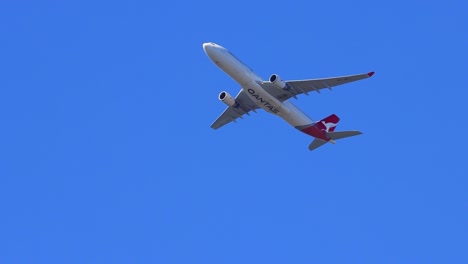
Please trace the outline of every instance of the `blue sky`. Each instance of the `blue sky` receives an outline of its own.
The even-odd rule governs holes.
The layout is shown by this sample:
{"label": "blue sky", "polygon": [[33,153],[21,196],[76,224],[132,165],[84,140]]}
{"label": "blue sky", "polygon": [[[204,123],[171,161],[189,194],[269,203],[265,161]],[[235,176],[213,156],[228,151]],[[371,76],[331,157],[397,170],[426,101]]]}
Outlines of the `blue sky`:
{"label": "blue sky", "polygon": [[[467,5],[466,1],[255,1],[5,1],[0,6],[0,121],[0,263],[468,263],[468,231],[467,104]],[[312,139],[290,127],[282,120],[263,111],[215,131],[209,127],[225,106],[216,99],[222,89],[236,95],[239,86],[214,65],[203,52],[202,42],[213,41],[229,49],[265,79],[274,72],[284,79],[318,78],[376,71],[375,77],[293,101],[315,121],[334,113],[342,118],[337,130],[360,129],[364,134],[309,152],[307,148]]]}

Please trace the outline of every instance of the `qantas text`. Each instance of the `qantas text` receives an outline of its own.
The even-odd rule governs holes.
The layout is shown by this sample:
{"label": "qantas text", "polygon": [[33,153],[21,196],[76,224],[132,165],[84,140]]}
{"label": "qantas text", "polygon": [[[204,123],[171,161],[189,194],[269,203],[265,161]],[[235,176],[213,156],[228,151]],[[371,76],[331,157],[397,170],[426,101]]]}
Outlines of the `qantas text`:
{"label": "qantas text", "polygon": [[259,101],[273,113],[275,113],[275,114],[279,112],[279,110],[277,109],[265,100],[262,98],[257,94],[255,92],[253,89],[248,89],[248,92],[255,98]]}

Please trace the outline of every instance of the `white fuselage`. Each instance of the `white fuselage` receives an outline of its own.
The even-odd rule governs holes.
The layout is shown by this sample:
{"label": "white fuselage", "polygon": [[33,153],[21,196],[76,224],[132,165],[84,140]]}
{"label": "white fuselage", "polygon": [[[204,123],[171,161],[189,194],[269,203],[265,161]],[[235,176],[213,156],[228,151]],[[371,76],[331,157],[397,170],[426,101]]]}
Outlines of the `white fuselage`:
{"label": "white fuselage", "polygon": [[[291,125],[299,129],[314,124],[313,120],[300,110],[291,102],[288,100],[281,102],[271,95],[257,83],[263,80],[247,66],[226,49],[214,43],[209,42],[202,45],[208,57],[219,67],[239,84],[242,88],[258,106],[268,112],[279,116]],[[260,97],[263,100],[259,100]]]}

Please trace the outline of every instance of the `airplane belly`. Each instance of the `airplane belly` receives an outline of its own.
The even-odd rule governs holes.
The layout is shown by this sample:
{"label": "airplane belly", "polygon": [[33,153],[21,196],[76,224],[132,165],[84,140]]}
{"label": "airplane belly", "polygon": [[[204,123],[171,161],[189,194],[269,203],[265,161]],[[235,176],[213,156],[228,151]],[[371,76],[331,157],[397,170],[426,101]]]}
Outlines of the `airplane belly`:
{"label": "airplane belly", "polygon": [[289,124],[294,127],[299,128],[310,126],[314,123],[313,120],[304,113],[291,102],[287,100],[283,102],[281,102],[264,90],[259,84],[254,81],[250,81],[242,87],[247,93],[252,100],[260,107],[266,111],[273,114],[277,115],[283,119]]}
{"label": "airplane belly", "polygon": [[243,85],[242,87],[247,93],[252,100],[261,108],[270,113],[277,115],[284,115],[290,112],[289,108],[284,105],[279,101],[267,92],[258,84],[254,80]]}
{"label": "airplane belly", "polygon": [[221,68],[225,72],[238,83],[242,86],[247,83],[253,81],[251,80],[256,80],[261,81],[261,79],[246,66],[226,54],[223,55],[219,61],[216,62],[217,66]]}
{"label": "airplane belly", "polygon": [[314,123],[314,121],[302,111],[298,108],[291,102],[287,100],[283,102],[283,105],[288,108],[289,108],[290,112],[285,115],[280,116],[288,123],[292,126],[297,128],[300,127],[309,126]]}

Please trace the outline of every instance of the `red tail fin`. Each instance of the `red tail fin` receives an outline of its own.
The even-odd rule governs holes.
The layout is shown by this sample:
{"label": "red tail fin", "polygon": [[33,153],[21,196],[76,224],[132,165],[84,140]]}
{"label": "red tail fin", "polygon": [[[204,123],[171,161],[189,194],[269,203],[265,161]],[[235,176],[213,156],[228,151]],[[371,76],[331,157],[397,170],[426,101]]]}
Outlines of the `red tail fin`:
{"label": "red tail fin", "polygon": [[325,130],[325,132],[332,132],[334,131],[336,126],[340,119],[337,115],[333,114],[321,120],[314,125],[321,130]]}

